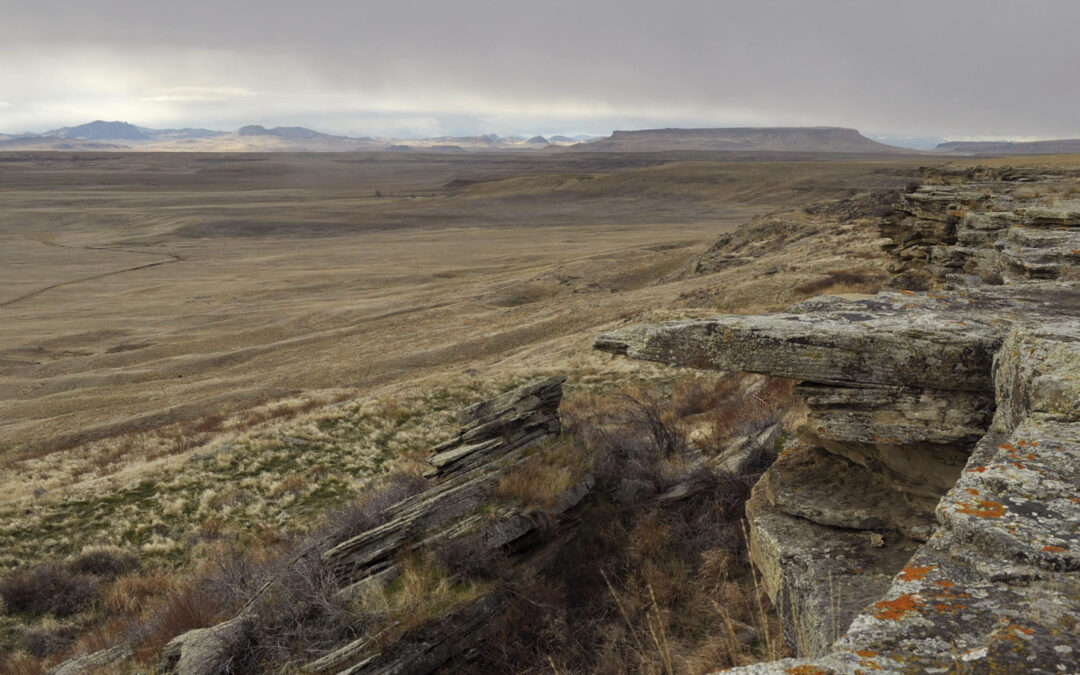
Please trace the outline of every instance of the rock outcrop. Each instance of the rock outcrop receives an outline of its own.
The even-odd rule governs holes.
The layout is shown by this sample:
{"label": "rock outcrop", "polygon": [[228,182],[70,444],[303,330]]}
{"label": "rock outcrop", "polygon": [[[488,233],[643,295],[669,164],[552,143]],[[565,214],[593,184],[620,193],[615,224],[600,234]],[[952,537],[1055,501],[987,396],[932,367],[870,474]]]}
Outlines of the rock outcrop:
{"label": "rock outcrop", "polygon": [[916,282],[932,291],[892,290],[869,297],[819,297],[797,304],[781,315],[735,316],[623,328],[597,337],[596,348],[633,357],[699,368],[748,371],[796,379],[810,413],[799,433],[803,445],[786,451],[756,486],[748,507],[751,556],[783,618],[786,639],[804,659],[752,666],[744,672],[914,672],[961,667],[978,672],[1075,672],[1080,666],[1080,343],[1080,202],[1046,196],[1066,192],[1065,177],[1005,171],[923,174],[932,184],[900,197],[895,214],[881,223],[898,285]]}
{"label": "rock outcrop", "polygon": [[[535,382],[474,406],[459,414],[460,431],[451,439],[431,451],[429,476],[436,481],[430,488],[385,509],[385,523],[320,552],[323,563],[337,579],[344,595],[363,592],[375,584],[388,585],[401,571],[402,560],[413,551],[426,550],[467,537],[478,555],[486,551],[500,551],[510,556],[514,567],[539,568],[550,556],[550,547],[557,544],[559,517],[582,501],[594,484],[588,474],[557,495],[548,507],[540,509],[501,503],[494,494],[504,474],[535,459],[537,442],[559,434],[561,427],[558,412],[564,378],[554,377]],[[496,588],[446,615],[408,632],[388,645],[366,635],[307,665],[305,672],[362,674],[427,673],[467,651],[482,637],[491,619],[499,614],[505,600]],[[171,640],[162,653],[161,670],[188,675],[226,672],[234,655],[243,651],[259,612],[256,598],[239,615],[217,626],[191,631]]]}

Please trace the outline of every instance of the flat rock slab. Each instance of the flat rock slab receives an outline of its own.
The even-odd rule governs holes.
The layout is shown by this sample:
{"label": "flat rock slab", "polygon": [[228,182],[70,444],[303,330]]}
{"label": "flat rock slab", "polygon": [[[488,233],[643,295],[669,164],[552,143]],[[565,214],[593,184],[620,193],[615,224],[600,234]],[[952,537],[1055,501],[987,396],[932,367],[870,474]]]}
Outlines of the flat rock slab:
{"label": "flat rock slab", "polygon": [[722,316],[706,320],[681,321],[628,327],[597,336],[595,348],[636,358],[701,369],[747,371],[831,385],[877,385],[982,392],[991,388],[991,362],[1010,324],[1008,319],[1016,309],[1015,301],[1001,301],[996,295],[980,293],[926,294],[885,292],[869,298],[855,300],[829,296],[793,306],[790,313],[755,316]]}
{"label": "flat rock slab", "polygon": [[842,387],[818,385],[802,385],[796,391],[811,409],[807,424],[820,438],[838,442],[949,445],[961,445],[968,449],[985,433],[994,411],[994,399],[989,393],[932,390],[897,387]]}

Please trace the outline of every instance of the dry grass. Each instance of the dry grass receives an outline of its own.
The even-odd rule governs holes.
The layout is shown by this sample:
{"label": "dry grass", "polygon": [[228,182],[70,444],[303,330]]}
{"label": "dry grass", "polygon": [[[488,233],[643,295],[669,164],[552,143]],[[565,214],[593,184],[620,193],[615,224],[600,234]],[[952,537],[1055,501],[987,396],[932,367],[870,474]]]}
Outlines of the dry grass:
{"label": "dry grass", "polygon": [[547,509],[555,506],[557,498],[579,481],[590,468],[588,453],[570,440],[562,440],[546,443],[535,449],[529,459],[519,467],[504,474],[500,480],[494,496],[500,501],[521,506]]}
{"label": "dry grass", "polygon": [[832,270],[825,273],[823,277],[797,286],[795,291],[808,296],[834,294],[873,294],[880,291],[887,277],[882,270]]}
{"label": "dry grass", "polygon": [[388,648],[401,636],[417,629],[435,619],[443,617],[476,601],[491,587],[491,583],[455,578],[437,558],[426,554],[412,554],[403,561],[400,575],[386,587],[376,585],[356,599],[355,606],[360,613],[373,617],[375,621],[368,631],[378,636],[380,644]]}

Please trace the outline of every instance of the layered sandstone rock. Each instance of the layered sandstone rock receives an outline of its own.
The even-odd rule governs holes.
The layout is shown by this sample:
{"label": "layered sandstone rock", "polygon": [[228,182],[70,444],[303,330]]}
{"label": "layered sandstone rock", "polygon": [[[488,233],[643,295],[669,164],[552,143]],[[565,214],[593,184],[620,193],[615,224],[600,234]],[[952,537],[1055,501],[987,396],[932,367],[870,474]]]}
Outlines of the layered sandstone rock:
{"label": "layered sandstone rock", "polygon": [[764,476],[748,504],[751,556],[784,619],[785,636],[800,655],[816,658],[753,666],[746,672],[920,672],[957,667],[1006,672],[1073,672],[1080,664],[1080,471],[1080,274],[1080,204],[1044,197],[1060,191],[1066,177],[972,170],[966,174],[924,175],[932,184],[901,197],[895,216],[882,225],[899,284],[918,279],[940,291],[897,290],[861,298],[818,297],[771,316],[733,316],[624,328],[597,337],[595,347],[633,357],[699,368],[748,371],[797,379],[810,413],[800,433],[804,446],[782,456]]}

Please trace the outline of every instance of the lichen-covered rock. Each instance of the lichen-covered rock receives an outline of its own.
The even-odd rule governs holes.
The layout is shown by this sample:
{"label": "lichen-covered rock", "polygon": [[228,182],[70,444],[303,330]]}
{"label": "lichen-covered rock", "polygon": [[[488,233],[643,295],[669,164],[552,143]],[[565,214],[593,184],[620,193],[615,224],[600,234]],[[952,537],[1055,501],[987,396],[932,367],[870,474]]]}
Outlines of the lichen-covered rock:
{"label": "lichen-covered rock", "polygon": [[747,517],[751,524],[749,545],[751,558],[761,575],[763,586],[781,615],[785,639],[803,655],[818,655],[825,652],[834,639],[842,635],[851,621],[866,604],[881,596],[888,587],[894,572],[906,562],[915,550],[915,543],[902,537],[885,537],[884,546],[878,546],[868,532],[824,526],[790,514],[771,504],[760,482],[747,503]]}
{"label": "lichen-covered rock", "polygon": [[1080,319],[1028,326],[1019,326],[1008,335],[995,359],[995,387],[998,404],[993,429],[1000,431],[1011,431],[1022,420],[1030,416],[1065,421],[1080,420]]}
{"label": "lichen-covered rock", "polygon": [[[799,379],[809,413],[798,435],[815,449],[782,456],[764,475],[747,507],[752,559],[784,614],[785,636],[798,653],[817,656],[735,669],[743,673],[1080,672],[1080,283],[1080,200],[1051,200],[1037,183],[1062,183],[1073,178],[1018,169],[924,170],[927,186],[904,196],[880,228],[894,260],[891,270],[904,278],[944,289],[925,293],[889,292],[858,301],[827,297],[802,302],[782,314],[759,317],[730,317],[625,328],[599,336],[596,347],[638,358],[709,369],[744,370]],[[925,541],[910,559],[886,551],[871,552],[866,534],[893,529]],[[824,578],[866,606],[826,602]],[[871,579],[860,581],[851,560],[873,560]],[[927,540],[932,512],[939,524]],[[833,644],[836,623],[847,629]]]}

